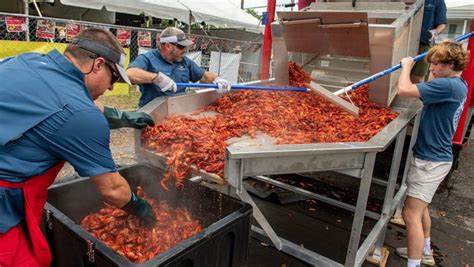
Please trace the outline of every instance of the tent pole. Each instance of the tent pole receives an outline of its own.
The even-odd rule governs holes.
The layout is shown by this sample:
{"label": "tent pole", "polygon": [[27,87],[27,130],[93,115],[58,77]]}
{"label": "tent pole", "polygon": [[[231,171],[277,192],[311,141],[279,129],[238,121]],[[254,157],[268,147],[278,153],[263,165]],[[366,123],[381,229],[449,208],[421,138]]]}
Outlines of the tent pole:
{"label": "tent pole", "polygon": [[26,22],[27,28],[25,32],[26,41],[30,41],[29,30],[29,1],[27,0],[23,0],[23,3],[24,13],[26,16]]}
{"label": "tent pole", "polygon": [[189,12],[189,20],[188,27],[188,31],[187,31],[189,35],[191,32],[192,17],[192,13],[190,9]]}
{"label": "tent pole", "polygon": [[269,78],[269,71],[271,55],[272,45],[272,38],[271,25],[274,20],[275,10],[276,4],[276,0],[267,0],[267,20],[265,26],[264,39],[262,55],[262,61],[260,79],[265,80]]}

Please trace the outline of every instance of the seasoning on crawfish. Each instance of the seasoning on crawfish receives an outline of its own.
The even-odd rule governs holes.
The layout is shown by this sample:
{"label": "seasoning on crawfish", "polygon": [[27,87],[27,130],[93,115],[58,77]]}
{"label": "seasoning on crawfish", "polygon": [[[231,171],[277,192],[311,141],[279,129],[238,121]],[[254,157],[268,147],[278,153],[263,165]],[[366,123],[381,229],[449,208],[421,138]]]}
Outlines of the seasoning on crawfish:
{"label": "seasoning on crawfish", "polygon": [[81,226],[116,252],[121,255],[136,263],[143,263],[152,258],[166,251],[180,242],[202,231],[203,227],[199,221],[193,218],[188,210],[184,208],[173,208],[165,201],[160,201],[159,203],[155,200],[148,198],[140,187],[137,187],[137,195],[145,199],[151,206],[158,220],[156,224],[151,228],[142,226],[138,218],[112,206],[108,206],[95,213],[90,214],[81,220]]}
{"label": "seasoning on crawfish", "polygon": [[[277,144],[295,144],[329,142],[360,142],[369,140],[395,118],[398,114],[368,101],[368,85],[350,92],[353,103],[360,108],[360,115],[357,119],[316,94],[304,92],[279,92],[243,90],[221,97],[213,104],[200,111],[218,112],[218,116],[195,119],[183,116],[172,116],[154,127],[144,130],[141,139],[145,148],[162,154],[167,157],[168,168],[161,184],[166,189],[168,184],[174,177],[175,185],[179,187],[183,185],[184,180],[192,164],[200,169],[223,176],[225,158],[226,140],[247,135],[255,137],[258,130],[268,134],[277,139]],[[294,62],[290,62],[290,86],[306,87],[310,80],[310,76],[297,66]]]}
{"label": "seasoning on crawfish", "polygon": [[308,87],[308,86],[311,81],[311,77],[307,73],[303,71],[303,69],[298,66],[295,61],[289,61],[288,65],[289,71],[289,84],[290,86],[299,87]]}

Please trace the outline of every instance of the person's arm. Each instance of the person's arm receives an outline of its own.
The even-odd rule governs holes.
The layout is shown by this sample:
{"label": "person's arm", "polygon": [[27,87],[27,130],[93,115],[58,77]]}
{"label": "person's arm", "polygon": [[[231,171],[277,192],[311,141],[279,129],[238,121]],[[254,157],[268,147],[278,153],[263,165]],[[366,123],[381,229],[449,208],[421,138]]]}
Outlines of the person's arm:
{"label": "person's arm", "polygon": [[446,13],[447,15],[447,10],[446,5],[444,1],[438,1],[435,5],[435,9],[433,25],[435,25],[434,28],[429,30],[431,36],[430,40],[436,39],[436,37],[444,31],[446,27],[447,23],[447,18]]}
{"label": "person's arm", "polygon": [[123,210],[137,217],[147,225],[153,226],[156,222],[156,217],[150,205],[143,199],[132,193],[128,182],[117,172],[110,172],[91,177],[91,179],[96,186],[99,192],[106,202],[107,203]]}
{"label": "person's arm", "polygon": [[433,29],[432,29],[429,31],[431,35],[430,41],[432,41],[432,40],[437,38],[444,30],[446,28],[446,24],[439,24]]}
{"label": "person's arm", "polygon": [[155,73],[146,71],[137,67],[133,67],[126,70],[128,76],[130,80],[133,84],[154,84],[158,86],[160,90],[164,92],[167,91],[171,91],[175,93],[177,89],[176,83],[168,76],[161,72]]}
{"label": "person's arm", "polygon": [[230,82],[222,78],[218,77],[218,75],[212,72],[206,71],[205,71],[201,80],[202,83],[213,83],[218,85],[218,87],[217,91],[220,93],[225,93],[230,91],[231,90],[231,86]]}
{"label": "person's arm", "polygon": [[155,77],[156,79],[157,73],[151,72],[141,69],[137,67],[132,67],[134,68],[128,68],[126,72],[130,80],[133,84],[152,84]]}
{"label": "person's arm", "polygon": [[444,23],[442,24],[440,24],[435,27],[437,28],[435,28],[438,34],[438,35],[442,33],[446,28],[447,25]]}
{"label": "person's arm", "polygon": [[218,75],[214,73],[209,71],[205,71],[200,81],[202,82],[200,83],[213,83],[213,82],[218,76]]}
{"label": "person's arm", "polygon": [[152,62],[154,59],[153,52],[149,52],[147,53],[138,55],[130,64],[126,72],[130,80],[134,84],[152,84],[154,79],[157,74],[152,67]]}
{"label": "person's arm", "polygon": [[397,94],[401,96],[414,97],[420,97],[420,93],[416,85],[411,82],[410,77],[411,68],[412,68],[414,63],[413,58],[409,57],[402,59],[400,65],[401,63],[402,68],[401,73],[399,77],[398,84],[398,89]]}
{"label": "person's arm", "polygon": [[131,198],[131,190],[126,180],[117,172],[110,172],[90,177],[93,183],[94,183],[105,202],[118,208],[125,206]]}
{"label": "person's arm", "polygon": [[156,220],[150,206],[142,199],[134,196],[126,180],[118,173],[109,147],[110,141],[110,132],[106,120],[99,110],[92,107],[73,113],[55,133],[47,137],[51,144],[47,147],[53,153],[57,155],[60,159],[68,161],[82,177],[91,177],[91,181],[96,185],[97,189],[105,201],[110,204],[127,212],[136,216],[147,224],[153,224]]}

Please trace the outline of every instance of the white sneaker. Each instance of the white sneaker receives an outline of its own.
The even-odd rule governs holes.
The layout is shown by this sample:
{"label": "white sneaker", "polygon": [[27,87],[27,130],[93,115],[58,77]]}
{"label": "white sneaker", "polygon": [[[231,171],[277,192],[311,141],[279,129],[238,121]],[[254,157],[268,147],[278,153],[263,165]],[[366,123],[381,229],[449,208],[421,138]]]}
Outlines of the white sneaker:
{"label": "white sneaker", "polygon": [[[422,258],[421,263],[425,265],[429,265],[430,266],[435,265],[435,261],[433,256],[433,252],[431,249],[431,253],[428,255],[423,254]],[[407,258],[408,258],[407,247],[403,247],[399,248],[396,248],[396,255],[397,253],[400,257]]]}

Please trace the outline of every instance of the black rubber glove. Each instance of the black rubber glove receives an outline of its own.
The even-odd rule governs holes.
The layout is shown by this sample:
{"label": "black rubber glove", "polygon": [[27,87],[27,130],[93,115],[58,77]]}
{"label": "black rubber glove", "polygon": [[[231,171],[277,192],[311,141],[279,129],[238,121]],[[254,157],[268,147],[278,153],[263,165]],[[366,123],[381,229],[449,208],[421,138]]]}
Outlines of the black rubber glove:
{"label": "black rubber glove", "polygon": [[104,111],[103,113],[107,120],[109,124],[109,129],[113,129],[125,127],[129,127],[138,129],[142,129],[148,126],[154,126],[154,122],[152,117],[147,114],[143,112],[130,112],[122,111],[116,108],[104,106]]}
{"label": "black rubber glove", "polygon": [[132,196],[129,202],[124,206],[121,209],[137,217],[144,223],[148,226],[153,226],[156,222],[157,221],[152,209],[150,205],[143,199],[137,196],[133,193],[132,192]]}

